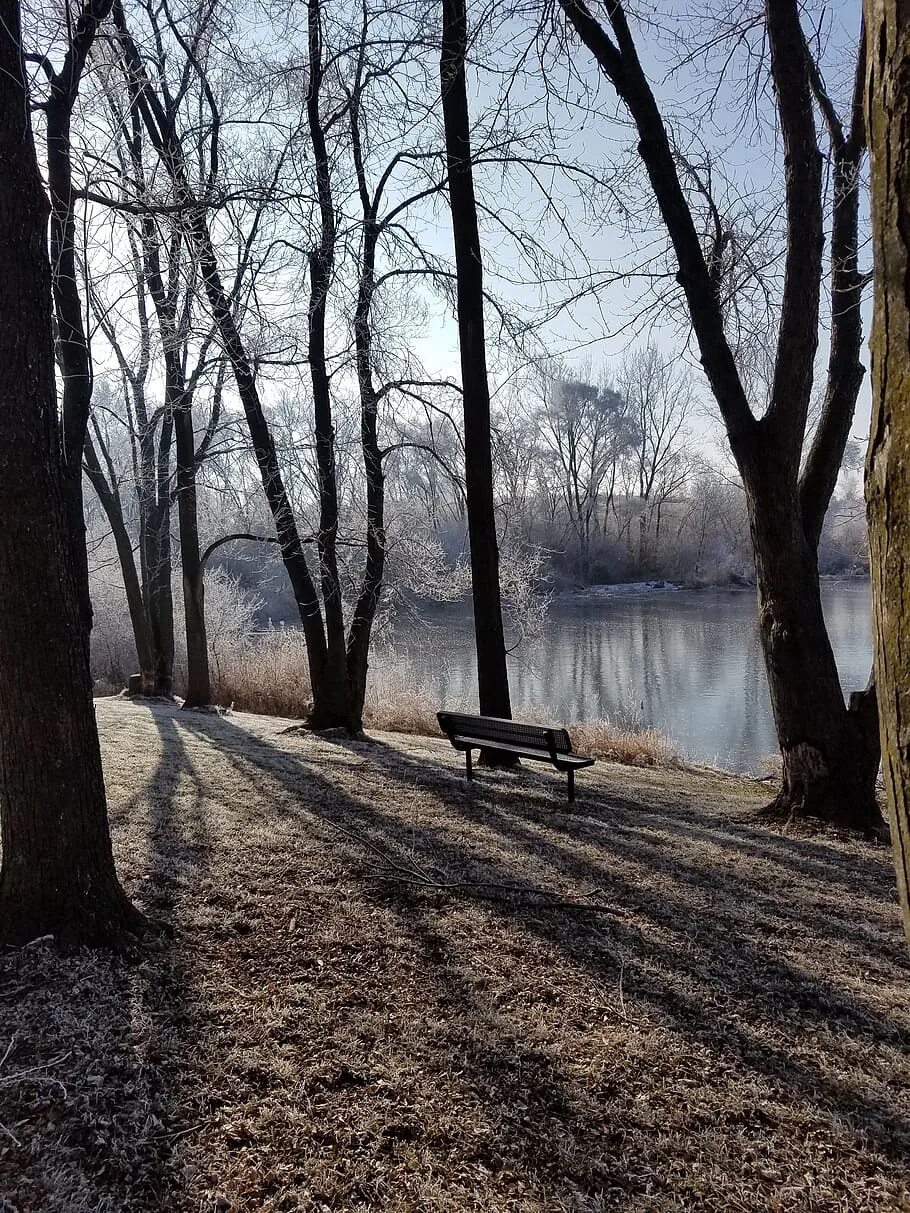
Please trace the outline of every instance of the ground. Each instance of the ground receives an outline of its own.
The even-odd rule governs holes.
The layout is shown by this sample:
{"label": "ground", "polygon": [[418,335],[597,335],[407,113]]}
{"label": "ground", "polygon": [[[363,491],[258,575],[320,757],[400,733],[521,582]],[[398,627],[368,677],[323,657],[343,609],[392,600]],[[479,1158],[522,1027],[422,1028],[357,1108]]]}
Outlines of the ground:
{"label": "ground", "polygon": [[388,734],[363,743],[284,732],[288,722],[239,714],[222,718],[110,699],[98,703],[118,864],[130,892],[149,914],[172,925],[173,937],[130,962],[86,953],[63,959],[45,941],[0,959],[0,1209],[49,1213],[240,1210],[727,1211],[910,1210],[910,977],[887,850],[831,831],[794,837],[765,828],[754,815],[768,793],[755,785],[703,772],[638,770],[602,763],[579,776],[579,802],[568,811],[561,777],[545,768],[485,772],[470,786],[446,742]]}

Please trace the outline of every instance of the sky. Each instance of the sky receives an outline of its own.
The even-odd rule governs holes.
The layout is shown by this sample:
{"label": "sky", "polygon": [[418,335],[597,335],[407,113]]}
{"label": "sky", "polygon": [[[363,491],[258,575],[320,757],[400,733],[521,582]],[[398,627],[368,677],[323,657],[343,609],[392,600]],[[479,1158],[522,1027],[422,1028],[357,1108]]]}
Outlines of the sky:
{"label": "sky", "polygon": [[[741,88],[750,65],[744,53],[733,58],[727,78],[720,81],[717,73],[730,41],[719,41],[713,54],[694,56],[690,65],[678,66],[686,45],[709,39],[724,31],[716,15],[705,15],[706,4],[638,4],[639,22],[635,26],[641,57],[659,102],[670,117],[682,149],[697,158],[699,147],[710,153],[735,192],[750,195],[756,210],[770,211],[781,201],[782,187],[774,127],[774,110],[765,75],[760,73],[762,88],[751,116],[745,116]],[[707,389],[685,322],[649,307],[655,296],[650,283],[630,277],[602,287],[595,298],[579,303],[541,330],[542,341],[552,353],[579,367],[610,367],[628,347],[654,341],[670,358],[683,357],[694,367],[694,379],[704,406],[693,423],[694,441],[709,448],[721,437]],[[635,142],[608,83],[601,81],[586,49],[575,44],[572,57],[580,79],[575,90],[562,79],[550,81],[554,91],[580,96],[583,87],[597,91],[594,99],[557,119],[564,154],[609,172],[612,161],[626,166]],[[564,191],[565,219],[581,236],[580,242],[596,271],[642,264],[647,250],[659,250],[664,242],[663,229],[643,219],[624,220],[618,205],[591,216],[588,207],[568,190]],[[834,4],[806,6],[805,29],[818,28],[824,48],[822,64],[828,90],[843,109],[849,97],[861,14],[860,0],[835,0]],[[451,316],[441,306],[419,345],[425,363],[447,374],[458,370],[457,334]],[[487,285],[495,291],[519,269],[514,253],[486,222],[484,255]],[[485,67],[483,39],[474,48],[471,69],[472,104],[480,113],[494,104],[501,79]],[[868,427],[870,392],[866,376],[852,435],[864,442]],[[632,183],[618,189],[620,200],[641,209],[643,175],[637,170]],[[823,381],[828,334],[820,332],[818,383]],[[527,44],[527,28],[514,21],[514,50]],[[444,221],[438,231],[439,250],[449,252],[451,242]],[[543,102],[528,89],[529,116],[544,110]],[[497,184],[480,173],[477,181],[479,197]],[[558,241],[557,227],[550,219],[539,234]],[[702,117],[710,90],[718,93],[711,113]],[[864,309],[867,329],[871,316],[871,298]],[[527,206],[534,209],[535,199],[529,191]],[[752,38],[753,48],[760,48],[760,37]]]}
{"label": "sky", "polygon": [[[469,69],[472,113],[485,128],[493,115],[526,132],[525,144],[533,154],[557,148],[560,157],[601,180],[595,188],[587,178],[539,170],[553,194],[549,208],[525,171],[488,166],[476,170],[479,202],[537,242],[537,256],[571,257],[577,268],[584,260],[594,277],[614,279],[538,327],[527,354],[543,351],[583,374],[608,376],[625,349],[654,341],[669,359],[685,359],[691,366],[700,407],[691,424],[693,442],[707,451],[723,443],[684,314],[653,306],[656,296],[651,280],[625,271],[648,266],[666,247],[665,233],[655,218],[634,149],[634,135],[587,51],[574,42],[567,57],[544,50],[542,74],[526,11],[502,19],[502,0],[468,3],[474,38]],[[717,181],[730,181],[726,210],[747,229],[756,215],[775,215],[782,193],[774,125],[774,106],[763,74],[752,110],[743,105],[742,87],[755,60],[740,51],[722,78],[718,71],[728,46],[720,11],[754,12],[757,0],[700,0],[696,3],[644,3],[636,4],[633,24],[645,70],[683,150],[694,161],[714,160]],[[491,291],[527,315],[565,299],[572,287],[554,282],[542,290],[534,268],[517,255],[515,241],[488,214],[482,221],[486,284]],[[830,94],[843,104],[852,83],[852,61],[860,20],[860,0],[836,0],[826,5],[806,4],[805,25],[818,21],[824,46],[823,69]],[[429,373],[458,378],[457,330],[450,305],[425,291],[421,301],[428,314],[414,324],[408,339]],[[429,249],[451,261],[451,224],[443,196],[412,211],[411,220]],[[495,400],[521,382],[520,358],[493,343],[490,355]],[[240,33],[259,48],[275,37],[275,13],[250,0],[259,16],[242,19]],[[852,433],[862,442],[869,424],[868,376]],[[435,59],[426,82],[431,105],[436,97]],[[528,70],[513,77],[508,68],[524,55]],[[820,334],[819,368],[822,372],[828,344]],[[761,50],[760,30],[745,45]],[[707,53],[693,53],[693,45],[710,44]],[[768,345],[774,341],[774,322],[768,324]],[[503,110],[507,81],[509,109]],[[778,228],[773,245],[782,247]]]}

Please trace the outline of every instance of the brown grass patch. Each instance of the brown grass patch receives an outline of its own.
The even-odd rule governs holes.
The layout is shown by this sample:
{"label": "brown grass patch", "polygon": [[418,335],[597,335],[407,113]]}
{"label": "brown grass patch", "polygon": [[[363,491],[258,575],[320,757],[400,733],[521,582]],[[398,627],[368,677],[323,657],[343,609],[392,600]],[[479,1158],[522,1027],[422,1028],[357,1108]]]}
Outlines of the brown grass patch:
{"label": "brown grass patch", "polygon": [[755,823],[761,790],[727,777],[599,764],[579,777],[579,803],[567,812],[561,778],[546,769],[480,771],[471,786],[446,742],[387,734],[364,743],[282,733],[280,720],[182,713],[172,707],[103,699],[98,704],[119,869],[137,902],[174,926],[175,938],[132,965],[97,954],[62,958],[43,943],[0,958],[0,1208],[27,1213],[193,1213],[216,1210],[537,1213],[796,1211],[855,1213],[906,1210],[910,1127],[910,980],[887,851],[830,831],[790,838]]}

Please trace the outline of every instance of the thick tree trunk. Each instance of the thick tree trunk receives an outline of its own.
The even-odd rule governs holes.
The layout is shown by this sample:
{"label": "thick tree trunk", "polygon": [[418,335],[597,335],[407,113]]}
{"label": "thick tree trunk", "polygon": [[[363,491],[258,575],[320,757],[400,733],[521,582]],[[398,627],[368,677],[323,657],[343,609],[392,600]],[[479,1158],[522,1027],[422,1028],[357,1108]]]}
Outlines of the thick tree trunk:
{"label": "thick tree trunk", "polygon": [[143,923],[117,882],[108,827],[100,752],[91,696],[87,625],[67,516],[55,397],[50,266],[46,246],[47,207],[34,154],[20,41],[20,15],[16,0],[0,0],[0,285],[0,559],[0,669],[4,674],[0,705],[0,813],[2,817],[2,870],[0,874],[0,944],[19,944],[49,933],[65,944],[117,943]]}
{"label": "thick tree trunk", "polygon": [[758,587],[759,625],[774,718],[783,763],[781,791],[770,810],[783,816],[812,816],[868,831],[882,824],[874,788],[879,759],[874,690],[854,694],[847,709],[823,615],[815,549],[805,536],[795,487],[766,460],[764,470],[746,478]]}
{"label": "thick tree trunk", "polygon": [[467,20],[464,0],[442,0],[441,86],[457,281],[457,306],[463,393],[467,512],[471,562],[480,712],[490,716],[511,717],[511,711],[500,590],[490,431],[490,403],[485,346],[482,260],[473,181],[465,65],[467,42]]}
{"label": "thick tree trunk", "polygon": [[893,849],[905,929],[910,940],[910,286],[910,235],[907,228],[910,193],[910,9],[898,0],[866,0],[868,133],[872,159],[872,220],[875,273],[875,307],[872,341],[873,408],[866,485],[869,519],[875,629],[875,665],[880,707],[880,728],[884,775],[891,820]]}
{"label": "thick tree trunk", "polygon": [[[856,71],[849,123],[843,124],[827,95],[803,33],[798,0],[764,0],[765,23],[785,167],[785,196],[788,240],[771,398],[761,421],[753,414],[727,337],[720,279],[724,234],[718,211],[717,244],[708,258],[684,190],[668,132],[641,63],[622,0],[605,5],[612,38],[584,0],[559,0],[566,16],[620,96],[636,126],[639,152],[678,261],[677,279],[684,292],[702,362],[725,425],[728,440],[747,491],[759,586],[760,625],[784,769],[783,788],[773,808],[788,815],[809,813],[870,828],[881,823],[873,795],[878,753],[870,723],[874,691],[856,693],[845,707],[820,606],[816,555],[818,539],[840,468],[862,378],[857,186],[864,145],[861,115],[862,63]],[[835,166],[832,204],[831,343],[825,401],[813,441],[800,474],[818,342],[820,285],[823,272],[824,224],[822,161],[818,146],[816,108],[826,125]]]}

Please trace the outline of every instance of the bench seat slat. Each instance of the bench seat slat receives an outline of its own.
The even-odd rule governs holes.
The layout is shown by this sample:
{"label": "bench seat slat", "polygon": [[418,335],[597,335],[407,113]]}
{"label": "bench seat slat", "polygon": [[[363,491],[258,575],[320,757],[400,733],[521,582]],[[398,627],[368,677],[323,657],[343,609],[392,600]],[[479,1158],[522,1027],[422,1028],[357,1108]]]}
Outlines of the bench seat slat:
{"label": "bench seat slat", "polygon": [[[468,746],[478,749],[489,749],[507,752],[531,759],[542,760],[554,765],[553,756],[547,748],[528,747],[506,742],[455,733],[450,736],[452,743],[460,748]],[[572,753],[557,753],[555,763],[561,769],[571,767],[579,768],[593,764],[596,760],[592,758]]]}

